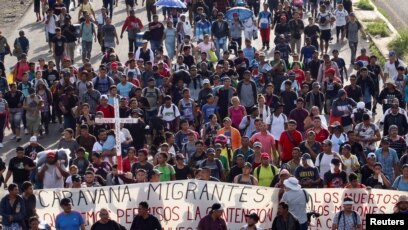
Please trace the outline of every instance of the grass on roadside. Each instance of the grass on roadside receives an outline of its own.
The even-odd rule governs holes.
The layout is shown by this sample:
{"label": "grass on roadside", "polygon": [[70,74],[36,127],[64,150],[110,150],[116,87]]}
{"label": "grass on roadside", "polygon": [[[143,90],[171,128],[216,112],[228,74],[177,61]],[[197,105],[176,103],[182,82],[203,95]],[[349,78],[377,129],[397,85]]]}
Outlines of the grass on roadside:
{"label": "grass on roadside", "polygon": [[390,19],[390,17],[388,13],[382,8],[381,7],[377,7],[377,9],[386,19]]}
{"label": "grass on roadside", "polygon": [[380,20],[375,20],[371,22],[368,23],[367,26],[366,32],[373,36],[388,37],[390,33],[390,32],[386,23],[383,21],[379,19]]}
{"label": "grass on roadside", "polygon": [[358,4],[357,2],[357,7],[362,10],[370,10],[370,11],[374,10],[374,6],[371,4],[369,0],[359,0]]}
{"label": "grass on roadside", "polygon": [[373,42],[370,42],[369,45],[369,49],[371,54],[377,56],[378,60],[378,61],[380,64],[380,66],[384,66],[384,65],[386,61],[385,57],[384,57],[380,51],[375,45]]}
{"label": "grass on roadside", "polygon": [[[394,50],[400,58],[401,57],[407,57],[408,59],[408,29],[406,29],[399,32],[399,34],[400,36],[394,39],[388,44],[388,48]],[[406,61],[406,58],[405,59]]]}

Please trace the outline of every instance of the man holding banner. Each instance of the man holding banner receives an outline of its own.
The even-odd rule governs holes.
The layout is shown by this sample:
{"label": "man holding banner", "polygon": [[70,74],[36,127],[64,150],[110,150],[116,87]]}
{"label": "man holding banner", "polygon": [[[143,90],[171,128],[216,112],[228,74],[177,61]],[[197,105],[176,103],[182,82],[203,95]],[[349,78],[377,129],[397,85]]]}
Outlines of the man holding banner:
{"label": "man holding banner", "polygon": [[138,213],[133,220],[130,230],[147,230],[145,229],[154,230],[160,230],[163,228],[162,227],[157,217],[153,216],[154,215],[149,214],[149,206],[147,202],[144,201],[139,203]]}

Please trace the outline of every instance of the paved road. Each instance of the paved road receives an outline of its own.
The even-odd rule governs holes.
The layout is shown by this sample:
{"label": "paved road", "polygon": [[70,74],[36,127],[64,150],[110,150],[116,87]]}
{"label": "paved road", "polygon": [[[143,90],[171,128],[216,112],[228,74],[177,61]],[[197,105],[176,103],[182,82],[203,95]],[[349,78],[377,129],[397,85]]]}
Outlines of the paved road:
{"label": "paved road", "polygon": [[407,1],[405,0],[373,0],[373,2],[377,7],[381,8],[385,11],[387,15],[386,16],[391,23],[397,30],[406,29],[408,28],[408,8]]}
{"label": "paved road", "polygon": [[[18,23],[16,23],[14,31],[8,31],[9,36],[7,40],[13,41],[18,34],[18,30],[24,30],[31,43],[31,47],[28,56],[31,61],[37,61],[39,57],[43,57],[47,60],[54,60],[48,53],[48,46],[45,42],[44,24],[35,22],[36,18],[33,12],[33,5],[31,7]],[[16,146],[27,143],[29,136],[24,136],[21,142],[10,141],[10,132],[6,131],[6,135],[4,142],[5,145],[1,152],[1,157],[7,162],[10,158],[14,156],[14,150]],[[59,126],[55,124],[51,124],[50,133],[48,136],[42,137],[39,141],[47,148],[51,148],[55,147],[61,135],[58,131]],[[126,16],[124,0],[120,0],[118,7],[114,9],[114,15],[112,24],[116,25],[119,32]],[[350,63],[350,54],[348,46],[345,42],[344,44],[331,44],[329,50],[336,48],[336,49],[340,50],[341,56],[345,58],[346,63]],[[120,40],[120,44],[116,49],[121,61],[126,60],[128,49],[128,47],[126,35],[124,35],[124,39]],[[100,50],[98,45],[94,45],[91,62],[96,66],[100,63],[101,57]],[[147,16],[144,7],[142,8],[139,0],[139,6],[136,6],[136,15],[140,18],[145,26],[147,23]],[[102,1],[94,1],[93,4],[97,14],[101,11],[98,10],[102,7]],[[6,57],[6,66],[10,66],[14,64],[15,60],[14,57]],[[73,17],[73,21],[77,18],[78,8],[74,11],[70,11],[70,13]],[[257,49],[261,49],[260,39],[257,39],[254,44]],[[361,39],[360,46],[367,48],[368,44],[364,39]],[[267,54],[267,58],[272,57],[272,49]],[[76,61],[80,63],[80,58],[79,54],[76,54]],[[160,20],[163,19],[160,12]]]}

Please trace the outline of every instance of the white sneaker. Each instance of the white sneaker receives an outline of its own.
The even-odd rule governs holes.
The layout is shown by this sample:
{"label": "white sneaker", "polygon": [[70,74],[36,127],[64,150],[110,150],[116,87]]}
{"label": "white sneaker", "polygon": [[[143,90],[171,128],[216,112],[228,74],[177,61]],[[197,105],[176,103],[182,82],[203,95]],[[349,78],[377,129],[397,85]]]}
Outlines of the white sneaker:
{"label": "white sneaker", "polygon": [[29,133],[27,129],[24,129],[25,136],[26,135],[30,134]]}
{"label": "white sneaker", "polygon": [[0,148],[3,148],[4,146],[1,142],[0,144]]}
{"label": "white sneaker", "polygon": [[11,140],[15,140],[16,139],[16,135],[14,135],[9,139]]}

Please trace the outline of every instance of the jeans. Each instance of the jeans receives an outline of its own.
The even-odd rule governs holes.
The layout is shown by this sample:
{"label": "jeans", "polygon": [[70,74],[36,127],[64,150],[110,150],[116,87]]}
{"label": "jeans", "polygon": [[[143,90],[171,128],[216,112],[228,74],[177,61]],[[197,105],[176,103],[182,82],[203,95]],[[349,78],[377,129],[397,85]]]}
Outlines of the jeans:
{"label": "jeans", "polygon": [[351,54],[351,62],[353,63],[355,61],[356,55],[358,44],[358,42],[353,42],[349,41],[349,45],[351,52],[350,50]]}
{"label": "jeans", "polygon": [[69,115],[64,115],[64,129],[70,128],[74,130],[75,133],[75,128],[76,124],[75,122],[75,118]]}
{"label": "jeans", "polygon": [[66,54],[68,58],[69,56],[69,60],[70,59],[72,63],[74,63],[75,55],[75,49],[76,45],[75,42],[69,42],[68,44],[67,42]]}
{"label": "jeans", "polygon": [[155,54],[157,49],[161,47],[161,45],[162,41],[160,40],[150,40],[150,45],[153,53]]}
{"label": "jeans", "polygon": [[156,5],[155,7],[154,3],[146,3],[146,8],[148,21],[151,22],[152,18],[152,15],[156,14]]}
{"label": "jeans", "polygon": [[10,118],[10,124],[12,129],[16,129],[20,128],[23,112],[23,111],[19,110],[21,111],[10,111],[10,115],[9,120]]}
{"label": "jeans", "polygon": [[216,36],[214,40],[216,50],[216,54],[218,58],[219,60],[220,58],[220,50],[226,51],[227,49],[227,37],[216,38]]}
{"label": "jeans", "polygon": [[109,15],[112,20],[113,12],[113,10],[114,0],[103,0],[103,5],[107,10],[108,8],[108,4],[109,6]]}
{"label": "jeans", "polygon": [[[297,52],[295,53],[300,54],[301,44],[301,38],[299,39],[291,38],[290,45],[290,46],[292,50],[292,52]],[[296,50],[295,48],[296,45]]]}
{"label": "jeans", "polygon": [[82,57],[83,63],[86,58],[90,60],[91,56],[92,46],[93,42],[91,41],[82,41]]}
{"label": "jeans", "polygon": [[65,55],[54,55],[55,63],[57,70],[59,71],[61,70],[61,66],[64,56]]}
{"label": "jeans", "polygon": [[6,114],[0,114],[0,143],[4,142],[3,141],[4,136],[4,132],[6,124],[5,125],[6,121]]}

